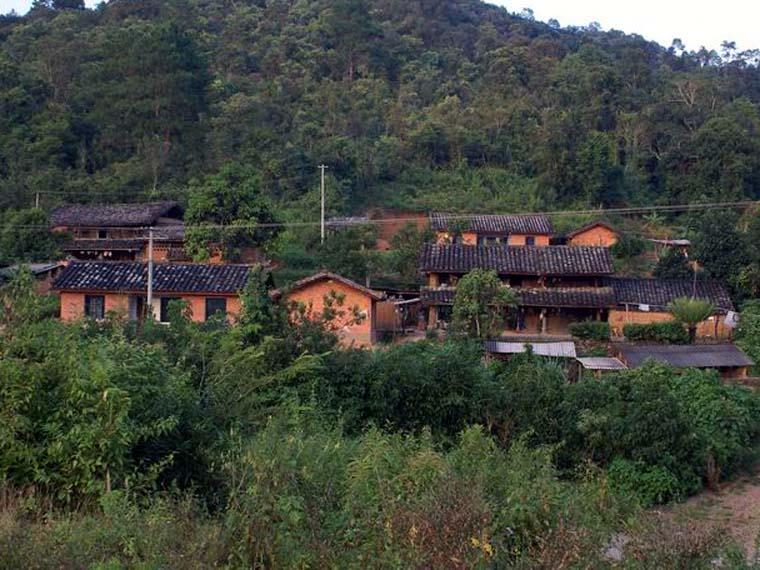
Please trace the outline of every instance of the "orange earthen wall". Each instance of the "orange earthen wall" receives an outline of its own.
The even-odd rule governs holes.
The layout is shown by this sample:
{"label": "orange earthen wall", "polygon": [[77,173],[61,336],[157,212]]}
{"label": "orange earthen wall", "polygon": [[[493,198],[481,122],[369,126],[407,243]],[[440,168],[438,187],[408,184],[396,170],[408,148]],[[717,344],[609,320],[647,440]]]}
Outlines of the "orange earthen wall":
{"label": "orange earthen wall", "polygon": [[568,245],[577,246],[595,246],[612,247],[618,240],[618,235],[614,232],[604,227],[598,226],[583,232],[571,238]]}
{"label": "orange earthen wall", "polygon": [[[510,234],[508,241],[508,245],[513,246],[524,246],[525,244],[527,235],[519,234]],[[548,235],[535,235],[535,246],[549,246],[550,239]]]}
{"label": "orange earthen wall", "polygon": [[[60,292],[60,316],[63,321],[74,321],[84,318],[85,293]],[[130,294],[123,294],[105,293],[105,313],[114,313],[124,316],[128,315]],[[181,298],[188,303],[192,312],[192,320],[196,322],[203,322],[205,318],[205,302],[206,296],[181,296]],[[226,296],[228,318],[231,322],[239,315],[241,308],[240,297]],[[154,309],[155,317],[158,318],[158,311]],[[156,303],[159,303],[160,296],[156,296]],[[100,293],[92,293],[96,295]]]}
{"label": "orange earthen wall", "polygon": [[[338,334],[343,344],[348,345],[353,343],[359,346],[370,346],[374,340],[375,325],[373,315],[373,300],[365,294],[336,281],[326,280],[315,283],[293,292],[288,297],[288,301],[303,304],[309,312],[316,315],[320,314],[324,307],[324,299],[332,290],[337,294],[345,296],[342,307],[337,309],[346,313],[343,317],[336,320],[333,324],[338,327]],[[357,307],[367,316],[359,324],[349,324],[348,321],[353,320],[353,307]]]}
{"label": "orange earthen wall", "polygon": [[[631,310],[627,313],[623,310],[610,310],[608,322],[614,336],[622,336],[625,324],[647,324],[671,321],[674,319],[669,312],[643,312],[635,310]],[[697,326],[697,336],[703,338],[728,338],[732,330],[724,325],[724,315],[715,315],[712,319],[704,321]],[[715,319],[717,319],[717,337],[716,334],[716,323]]]}

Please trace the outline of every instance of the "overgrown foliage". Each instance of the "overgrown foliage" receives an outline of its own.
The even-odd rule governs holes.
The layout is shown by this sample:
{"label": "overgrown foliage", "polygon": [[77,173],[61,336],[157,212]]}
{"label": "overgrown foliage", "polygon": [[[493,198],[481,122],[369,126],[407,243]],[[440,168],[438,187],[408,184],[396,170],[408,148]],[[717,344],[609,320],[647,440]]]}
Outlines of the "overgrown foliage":
{"label": "overgrown foliage", "polygon": [[686,344],[690,342],[689,334],[685,327],[679,322],[673,321],[667,321],[658,323],[640,324],[633,323],[624,325],[623,333],[627,340],[638,342],[651,342],[669,344]]}

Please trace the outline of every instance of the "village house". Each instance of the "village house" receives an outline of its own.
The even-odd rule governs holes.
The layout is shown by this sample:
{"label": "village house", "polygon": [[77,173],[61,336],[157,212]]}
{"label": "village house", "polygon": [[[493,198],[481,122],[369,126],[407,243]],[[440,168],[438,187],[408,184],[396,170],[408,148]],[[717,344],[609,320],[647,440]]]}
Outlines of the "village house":
{"label": "village house", "polygon": [[50,216],[52,231],[70,233],[72,240],[63,247],[65,252],[75,259],[86,260],[134,261],[148,259],[149,228],[154,227],[153,257],[157,261],[187,261],[183,246],[184,242],[183,208],[175,201],[146,203],[102,205],[69,205],[55,209]]}
{"label": "village house", "polygon": [[151,307],[147,307],[148,267],[146,263],[136,262],[72,261],[54,281],[53,290],[58,291],[60,296],[60,315],[62,320],[71,321],[87,318],[103,320],[110,312],[131,320],[140,320],[150,313],[159,322],[167,322],[170,301],[181,300],[186,302],[193,322],[204,322],[216,315],[224,315],[232,322],[241,310],[240,292],[246,287],[250,267],[242,265],[196,264],[184,263],[180,264],[158,263],[154,265],[153,278],[153,298]]}
{"label": "village house", "polygon": [[285,294],[285,299],[295,313],[303,312],[307,318],[320,319],[326,308],[333,316],[330,326],[337,334],[342,344],[348,346],[352,345],[366,347],[376,342],[378,330],[378,304],[385,297],[382,293],[368,288],[342,276],[328,272],[320,272],[292,284]]}
{"label": "village house", "polygon": [[612,247],[618,242],[620,235],[618,231],[608,223],[601,221],[595,221],[579,228],[569,233],[565,237],[565,244],[572,246],[591,246]]}
{"label": "village house", "polygon": [[614,272],[609,248],[581,246],[576,247],[564,246],[538,247],[510,246],[490,247],[467,245],[424,244],[420,258],[420,271],[426,276],[427,286],[421,290],[421,301],[428,309],[428,328],[445,327],[450,320],[458,280],[473,269],[495,270],[505,284],[513,288],[519,300],[517,309],[509,312],[505,334],[567,335],[570,323],[586,320],[607,320],[607,310],[616,306],[614,291],[603,282]]}
{"label": "village house", "polygon": [[548,246],[553,232],[553,227],[546,215],[462,215],[439,213],[430,213],[430,228],[435,234],[437,244],[488,245],[497,244],[515,246]]}
{"label": "village house", "polygon": [[614,336],[622,337],[625,324],[646,324],[670,321],[674,318],[668,310],[669,304],[680,297],[692,297],[709,301],[715,308],[714,314],[707,320],[697,326],[697,336],[703,338],[728,338],[731,334],[732,328],[726,324],[726,316],[735,309],[730,296],[723,283],[713,280],[667,279],[641,278],[623,278],[616,277],[605,280],[605,285],[614,290],[616,306],[609,310],[608,317],[611,331]]}
{"label": "village house", "polygon": [[20,264],[16,264],[0,268],[0,285],[10,281],[24,268],[28,269],[35,280],[35,292],[40,295],[45,295],[49,293],[53,282],[66,265],[62,262],[56,261],[54,262],[38,263]]}
{"label": "village house", "polygon": [[631,368],[640,367],[648,361],[654,361],[663,363],[677,369],[693,368],[704,369],[716,369],[723,379],[739,379],[746,378],[748,374],[748,368],[755,363],[740,349],[732,344],[667,345],[630,345],[624,344],[617,347],[621,361]]}

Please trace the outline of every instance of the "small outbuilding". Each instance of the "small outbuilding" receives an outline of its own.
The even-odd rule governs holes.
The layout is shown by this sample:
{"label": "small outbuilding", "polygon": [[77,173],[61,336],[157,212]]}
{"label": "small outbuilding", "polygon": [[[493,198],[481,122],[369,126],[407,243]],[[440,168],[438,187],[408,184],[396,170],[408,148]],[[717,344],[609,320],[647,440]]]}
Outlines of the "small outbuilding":
{"label": "small outbuilding", "polygon": [[622,361],[617,358],[607,357],[579,357],[576,359],[577,365],[575,377],[580,378],[584,372],[590,372],[596,379],[600,378],[602,374],[624,370],[628,368]]}
{"label": "small outbuilding", "polygon": [[714,369],[719,371],[722,378],[746,378],[748,370],[754,363],[741,349],[732,344],[719,344],[709,345],[623,345],[619,348],[620,360],[630,368],[640,367],[646,362],[651,360],[660,362],[676,368],[687,368]]}
{"label": "small outbuilding", "polygon": [[611,247],[617,243],[620,237],[619,232],[611,225],[603,221],[596,221],[585,225],[567,234],[566,239],[567,245],[574,246],[592,246]]}
{"label": "small outbuilding", "polygon": [[498,357],[509,357],[516,354],[521,354],[527,351],[529,346],[532,353],[538,356],[553,358],[571,359],[575,359],[577,355],[576,350],[575,343],[570,341],[552,342],[538,342],[486,341],[485,346],[486,352],[491,355]]}
{"label": "small outbuilding", "polygon": [[377,304],[385,298],[382,293],[361,285],[345,277],[329,272],[321,272],[293,283],[285,295],[288,302],[295,305],[294,311],[302,311],[307,318],[311,315],[317,318],[327,310],[333,313],[332,326],[344,345],[370,346],[376,342],[378,327]]}

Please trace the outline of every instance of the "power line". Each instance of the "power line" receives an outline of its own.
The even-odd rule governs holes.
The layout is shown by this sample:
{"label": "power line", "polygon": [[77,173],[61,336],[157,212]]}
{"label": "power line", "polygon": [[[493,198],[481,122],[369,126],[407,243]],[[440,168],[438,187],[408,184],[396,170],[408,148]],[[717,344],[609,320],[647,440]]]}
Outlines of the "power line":
{"label": "power line", "polygon": [[[624,208],[573,210],[561,210],[541,212],[498,214],[516,217],[546,216],[554,217],[590,215],[640,215],[661,212],[678,212],[734,209],[747,208],[760,205],[760,201],[751,201],[705,203],[632,207]],[[301,227],[321,227],[321,221],[291,222],[279,222],[240,224],[206,224],[184,225],[184,229],[251,229]],[[420,217],[398,217],[394,218],[347,221],[331,224],[328,219],[327,225],[353,226],[376,225],[402,223],[416,223],[420,222]],[[446,214],[448,220],[459,220],[466,221],[484,215],[480,214],[464,213],[462,214]],[[49,229],[49,225],[22,225],[9,224],[1,227],[13,227],[21,229]],[[123,230],[148,229],[148,226],[141,227],[135,226],[108,226],[108,229]],[[101,229],[106,226],[76,226],[80,229]]]}

